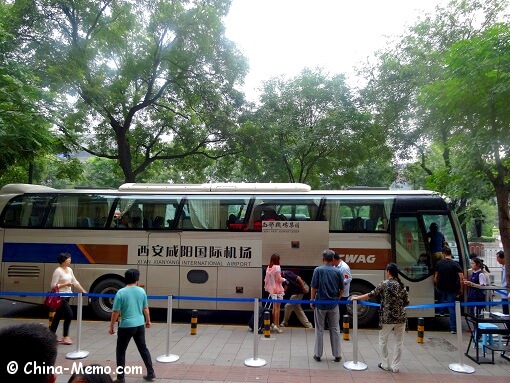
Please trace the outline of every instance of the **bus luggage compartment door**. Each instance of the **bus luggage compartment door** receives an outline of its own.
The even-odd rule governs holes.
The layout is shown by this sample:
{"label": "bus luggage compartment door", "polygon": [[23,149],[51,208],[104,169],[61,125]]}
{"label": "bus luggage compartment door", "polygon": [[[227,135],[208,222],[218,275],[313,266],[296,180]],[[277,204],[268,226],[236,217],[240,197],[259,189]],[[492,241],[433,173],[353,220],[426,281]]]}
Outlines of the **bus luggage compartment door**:
{"label": "bus luggage compartment door", "polygon": [[[170,232],[150,232],[148,238],[148,247],[149,255],[146,268],[146,283],[148,295],[161,295],[188,296],[209,298],[216,298],[217,294],[218,274],[218,268],[210,254],[211,248],[211,239],[202,233]],[[186,309],[204,309],[213,310],[217,308],[216,300],[186,300],[178,299],[173,302],[173,308]],[[157,300],[150,304],[155,307],[166,307],[166,301]]]}
{"label": "bus luggage compartment door", "polygon": [[[144,265],[138,265],[141,272],[141,280],[145,281],[145,286],[147,294],[160,296],[169,295],[181,295],[181,291],[179,287],[180,275],[181,232],[164,232],[149,232],[147,242],[147,258]],[[167,300],[152,300],[148,303],[150,307],[159,307],[163,308],[167,307]],[[180,301],[174,299],[173,303],[173,308],[180,308]]]}

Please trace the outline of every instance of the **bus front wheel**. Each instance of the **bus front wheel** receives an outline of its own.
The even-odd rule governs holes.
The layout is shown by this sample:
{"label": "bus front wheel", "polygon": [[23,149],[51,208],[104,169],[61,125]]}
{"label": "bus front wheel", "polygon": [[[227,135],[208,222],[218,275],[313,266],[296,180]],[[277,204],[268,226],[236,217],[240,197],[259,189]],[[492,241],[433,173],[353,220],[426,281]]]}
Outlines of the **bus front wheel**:
{"label": "bus front wheel", "polygon": [[[90,303],[92,311],[97,318],[101,320],[110,320],[113,304],[114,297],[92,297]],[[108,278],[98,283],[93,289],[92,293],[97,294],[116,294],[117,291],[125,286],[124,282],[118,279],[112,278]]]}
{"label": "bus front wheel", "polygon": [[[358,303],[358,327],[367,327],[375,324],[378,317],[378,307],[372,306],[365,306]],[[350,287],[349,298],[353,296],[362,295],[367,293],[373,290],[374,288],[365,283],[359,283],[353,282]],[[353,317],[352,305],[348,305],[347,310],[350,316]]]}

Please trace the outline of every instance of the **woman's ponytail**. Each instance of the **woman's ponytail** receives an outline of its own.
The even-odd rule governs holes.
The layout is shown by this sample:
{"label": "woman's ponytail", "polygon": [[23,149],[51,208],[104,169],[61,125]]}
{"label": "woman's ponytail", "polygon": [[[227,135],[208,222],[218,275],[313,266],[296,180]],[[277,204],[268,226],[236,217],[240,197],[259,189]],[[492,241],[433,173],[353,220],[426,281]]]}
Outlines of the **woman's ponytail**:
{"label": "woman's ponytail", "polygon": [[399,271],[398,266],[394,263],[390,263],[386,266],[386,270],[388,271],[392,278],[396,280],[399,284],[401,288],[405,288],[405,287],[402,281],[400,280],[399,275]]}

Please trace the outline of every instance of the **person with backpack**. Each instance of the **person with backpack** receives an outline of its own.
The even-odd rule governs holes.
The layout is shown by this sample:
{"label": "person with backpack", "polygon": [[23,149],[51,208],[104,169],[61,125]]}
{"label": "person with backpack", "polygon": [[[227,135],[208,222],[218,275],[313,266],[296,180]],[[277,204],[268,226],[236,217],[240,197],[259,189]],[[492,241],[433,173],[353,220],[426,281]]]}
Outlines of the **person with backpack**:
{"label": "person with backpack", "polygon": [[[290,294],[289,300],[302,300],[304,295],[309,288],[299,275],[297,275],[291,271],[283,271],[282,275],[287,281],[286,286],[286,294]],[[288,327],[288,322],[293,312],[294,312],[301,323],[306,328],[313,328],[313,325],[309,321],[300,303],[293,304],[291,303],[286,303],[284,307],[284,318],[279,327]]]}

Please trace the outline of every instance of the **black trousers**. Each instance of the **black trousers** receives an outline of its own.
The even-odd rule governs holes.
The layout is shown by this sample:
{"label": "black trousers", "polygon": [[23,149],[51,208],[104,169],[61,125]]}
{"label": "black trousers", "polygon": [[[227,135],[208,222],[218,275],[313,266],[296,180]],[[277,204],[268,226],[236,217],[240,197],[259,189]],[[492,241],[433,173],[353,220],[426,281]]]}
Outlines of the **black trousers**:
{"label": "black trousers", "polygon": [[[127,348],[131,338],[133,338],[149,375],[154,374],[154,371],[150,353],[146,345],[145,336],[145,329],[144,325],[136,327],[118,328],[118,333],[116,351],[116,362],[118,367],[125,367],[125,356]],[[117,374],[117,378],[124,378],[124,372]]]}
{"label": "black trousers", "polygon": [[69,334],[69,330],[71,321],[73,317],[73,312],[69,304],[70,297],[62,297],[62,303],[59,309],[56,310],[54,317],[51,324],[50,329],[55,334],[59,325],[60,319],[64,319],[63,337],[67,337]]}

